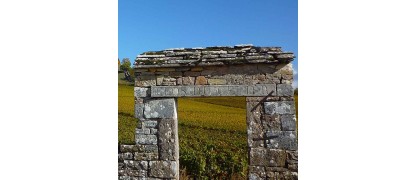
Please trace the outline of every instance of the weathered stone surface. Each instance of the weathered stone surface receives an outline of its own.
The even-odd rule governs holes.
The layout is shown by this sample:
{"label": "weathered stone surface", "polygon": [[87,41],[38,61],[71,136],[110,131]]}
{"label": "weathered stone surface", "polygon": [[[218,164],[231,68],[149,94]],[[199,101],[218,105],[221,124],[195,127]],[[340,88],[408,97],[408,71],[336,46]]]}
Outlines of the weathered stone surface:
{"label": "weathered stone surface", "polygon": [[182,85],[194,85],[195,83],[195,77],[182,77]]}
{"label": "weathered stone surface", "polygon": [[146,135],[136,134],[136,144],[157,144],[157,136],[155,135]]}
{"label": "weathered stone surface", "polygon": [[225,85],[226,84],[226,80],[224,79],[208,79],[208,84],[211,85]]}
{"label": "weathered stone surface", "polygon": [[150,129],[146,128],[136,128],[136,133],[137,135],[146,134],[150,134]]}
{"label": "weathered stone surface", "polygon": [[127,152],[134,152],[138,151],[138,147],[135,145],[120,145],[120,152],[124,153]]}
{"label": "weathered stone surface", "polygon": [[157,126],[158,122],[153,120],[144,120],[146,121],[141,121],[139,122],[141,126],[141,128],[153,128]]}
{"label": "weathered stone surface", "polygon": [[267,149],[265,148],[251,148],[250,150],[249,159],[250,165],[255,166],[264,166],[268,164],[267,159]]}
{"label": "weathered stone surface", "polygon": [[135,152],[134,155],[134,159],[137,160],[143,161],[150,160],[158,160],[158,153],[147,153]]}
{"label": "weathered stone surface", "polygon": [[146,87],[155,86],[156,84],[156,76],[154,75],[148,75],[144,76],[142,75],[137,78],[135,82],[135,86],[142,87]]}
{"label": "weathered stone surface", "polygon": [[151,88],[151,97],[180,97],[189,96],[193,97],[198,96],[267,96],[265,95],[274,96],[275,94],[275,89],[276,85],[272,84],[257,84],[255,85],[222,85],[188,86],[155,86]]}
{"label": "weathered stone surface", "polygon": [[158,142],[160,158],[160,160],[179,160],[175,156],[177,152],[176,146],[179,146],[178,142],[176,142],[177,137],[175,132],[177,128],[176,125],[177,123],[175,119],[165,119],[160,122],[159,126],[158,137],[159,137]]}
{"label": "weathered stone surface", "polygon": [[258,166],[249,166],[249,171],[250,173],[254,173],[258,175],[259,177],[264,178],[266,177],[266,172],[264,167]]}
{"label": "weathered stone surface", "polygon": [[268,149],[267,152],[268,162],[267,166],[273,166],[284,167],[286,162],[286,154],[284,150],[276,149]]}
{"label": "weathered stone surface", "polygon": [[174,178],[178,176],[178,169],[177,162],[175,161],[149,161],[149,175],[150,177],[165,178]]}
{"label": "weathered stone surface", "polygon": [[246,109],[247,116],[247,129],[248,147],[264,147],[263,138],[264,138],[264,134],[262,125],[261,116],[262,108],[261,103],[257,102],[247,102],[246,106],[247,110]]}
{"label": "weathered stone surface", "polygon": [[203,76],[198,76],[197,78],[196,76],[195,85],[206,85],[208,83],[207,79]]}
{"label": "weathered stone surface", "polygon": [[142,103],[135,103],[135,109],[134,107],[135,113],[135,118],[142,119],[144,119],[144,104]]}
{"label": "weathered stone surface", "polygon": [[135,97],[146,97],[150,96],[150,88],[138,87],[134,87],[134,93]]}
{"label": "weathered stone surface", "polygon": [[278,115],[263,115],[263,128],[265,132],[271,131],[275,130],[274,131],[282,130],[281,127],[281,123],[280,116]]}
{"label": "weathered stone surface", "polygon": [[145,175],[148,168],[148,162],[146,161],[137,161],[129,160],[125,160],[124,163],[125,166],[130,169],[137,170],[144,170],[144,175]]}
{"label": "weathered stone surface", "polygon": [[294,102],[292,101],[283,101],[279,102],[264,102],[265,113],[270,115],[277,114],[293,114],[295,113],[295,109]]}
{"label": "weathered stone surface", "polygon": [[290,84],[278,84],[277,87],[277,96],[292,96],[294,95],[294,91],[292,85]]}
{"label": "weathered stone surface", "polygon": [[296,132],[294,131],[270,131],[266,133],[267,140],[266,141],[267,145],[265,145],[269,148],[275,148],[287,150],[297,150],[297,143]]}
{"label": "weathered stone surface", "polygon": [[121,159],[126,160],[132,160],[133,158],[133,154],[131,152],[127,152],[125,153],[121,153]]}
{"label": "weathered stone surface", "polygon": [[296,129],[296,119],[295,115],[281,115],[281,120],[282,130],[285,131],[295,131]]}
{"label": "weathered stone surface", "polygon": [[176,118],[177,114],[176,113],[176,104],[175,99],[171,98],[165,98],[163,99],[152,99],[145,102],[144,113],[145,118]]}
{"label": "weathered stone surface", "polygon": [[260,180],[263,178],[259,177],[261,176],[255,173],[249,173],[249,176],[248,174],[249,177],[248,176],[249,179],[250,180]]}

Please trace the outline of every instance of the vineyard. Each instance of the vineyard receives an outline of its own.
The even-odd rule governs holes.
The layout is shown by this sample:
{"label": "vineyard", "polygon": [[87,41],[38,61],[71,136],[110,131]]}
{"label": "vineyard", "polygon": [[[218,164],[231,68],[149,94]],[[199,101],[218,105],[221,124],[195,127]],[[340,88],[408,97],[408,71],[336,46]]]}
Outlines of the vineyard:
{"label": "vineyard", "polygon": [[[248,170],[248,160],[246,130],[246,108],[245,97],[209,97],[205,98],[178,98],[178,113],[180,157],[181,179],[188,177],[195,177],[199,179],[246,179],[246,175]],[[124,144],[134,144],[134,133],[137,122],[134,116],[134,105],[133,86],[119,85],[119,143]]]}

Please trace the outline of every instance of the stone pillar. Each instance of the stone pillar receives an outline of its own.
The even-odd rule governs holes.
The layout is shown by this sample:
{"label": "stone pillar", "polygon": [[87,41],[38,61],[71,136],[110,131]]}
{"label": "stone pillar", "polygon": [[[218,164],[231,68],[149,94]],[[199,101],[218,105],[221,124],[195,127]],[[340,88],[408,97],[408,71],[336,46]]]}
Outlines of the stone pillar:
{"label": "stone pillar", "polygon": [[135,145],[120,145],[119,162],[119,179],[127,179],[131,180],[136,179],[179,179],[179,148],[178,131],[177,108],[177,98],[154,98],[150,97],[150,87],[135,87],[135,117],[138,118],[138,127],[136,128],[135,139]]}
{"label": "stone pillar", "polygon": [[297,148],[295,106],[293,99],[293,89],[291,94],[289,90],[280,89],[277,94],[282,93],[282,90],[292,95],[285,97],[275,97],[271,96],[267,97],[247,97],[247,128],[248,142],[249,164],[249,170],[248,179],[297,179]]}

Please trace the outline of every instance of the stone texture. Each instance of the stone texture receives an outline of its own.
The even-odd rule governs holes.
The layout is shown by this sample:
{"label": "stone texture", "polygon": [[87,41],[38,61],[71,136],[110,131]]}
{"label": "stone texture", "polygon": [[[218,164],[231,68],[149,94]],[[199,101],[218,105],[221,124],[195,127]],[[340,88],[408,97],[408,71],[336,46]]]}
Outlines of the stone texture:
{"label": "stone texture", "polygon": [[277,96],[293,96],[294,94],[294,90],[291,84],[278,84],[277,87]]}
{"label": "stone texture", "polygon": [[149,175],[150,177],[165,178],[174,178],[178,176],[178,169],[177,162],[175,161],[149,161]]}
{"label": "stone texture", "polygon": [[246,111],[247,115],[246,121],[247,119],[247,129],[248,147],[264,147],[264,140],[263,142],[264,134],[261,118],[262,114],[262,108],[261,103],[257,102],[247,102],[246,106],[247,110]]}
{"label": "stone texture", "polygon": [[282,130],[285,131],[295,131],[296,129],[296,119],[295,115],[281,115],[281,122]]}
{"label": "stone texture", "polygon": [[226,84],[226,80],[224,79],[208,79],[208,84],[211,85],[225,85]]}
{"label": "stone texture", "polygon": [[182,77],[182,85],[194,85],[195,83],[195,77]]}
{"label": "stone texture", "polygon": [[135,97],[146,97],[150,96],[150,88],[136,87],[134,87],[134,93]]}
{"label": "stone texture", "polygon": [[270,115],[277,114],[293,114],[295,113],[295,109],[294,102],[292,101],[283,101],[279,102],[265,102],[264,105],[265,109],[265,113]]}
{"label": "stone texture", "polygon": [[135,84],[135,86],[142,87],[146,87],[155,86],[156,84],[156,76],[154,75],[148,75],[146,76],[140,76],[136,79]]}
{"label": "stone texture", "polygon": [[249,157],[249,161],[250,165],[255,166],[263,166],[267,165],[267,149],[265,148],[251,148],[250,151]]}
{"label": "stone texture", "polygon": [[157,144],[157,136],[155,135],[148,135],[136,134],[136,144]]}
{"label": "stone texture", "polygon": [[158,160],[158,153],[145,153],[135,152],[134,156],[134,160],[146,161],[147,160]]}
{"label": "stone texture", "polygon": [[271,148],[275,148],[287,150],[297,150],[297,143],[296,132],[294,131],[271,131],[266,133],[267,141],[266,140],[267,146],[267,147]]}
{"label": "stone texture", "polygon": [[172,98],[166,98],[162,99],[155,99],[149,100],[145,102],[144,113],[145,118],[176,118],[177,114],[176,113],[176,103],[174,99]]}
{"label": "stone texture", "polygon": [[165,119],[160,122],[159,126],[158,137],[159,137],[158,142],[160,158],[160,160],[179,160],[175,156],[177,152],[176,151],[176,146],[178,146],[178,142],[176,142],[177,137],[176,136],[175,130],[177,129],[176,125],[177,123],[175,119]]}
{"label": "stone texture", "polygon": [[207,79],[203,76],[198,76],[197,78],[196,76],[195,85],[204,85],[208,84],[208,83]]}

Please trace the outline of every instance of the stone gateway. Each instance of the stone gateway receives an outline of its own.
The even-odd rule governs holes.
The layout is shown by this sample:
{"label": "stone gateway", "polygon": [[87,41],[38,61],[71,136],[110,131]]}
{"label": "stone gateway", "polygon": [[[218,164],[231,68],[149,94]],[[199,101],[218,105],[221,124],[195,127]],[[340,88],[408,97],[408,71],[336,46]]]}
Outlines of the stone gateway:
{"label": "stone gateway", "polygon": [[135,145],[119,145],[119,180],[148,179],[179,179],[179,143],[178,138],[177,97],[237,96],[246,96],[247,128],[247,133],[249,165],[248,179],[297,179],[298,161],[298,151],[294,97],[292,85],[293,79],[293,71],[291,62],[294,58],[293,53],[285,52],[279,47],[258,47],[248,44],[232,46],[220,46],[201,48],[179,48],[143,53],[137,56],[134,66],[135,70],[135,117],[139,119],[139,124],[136,130]]}

